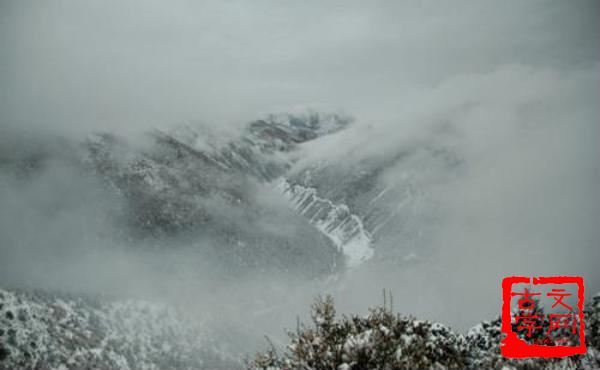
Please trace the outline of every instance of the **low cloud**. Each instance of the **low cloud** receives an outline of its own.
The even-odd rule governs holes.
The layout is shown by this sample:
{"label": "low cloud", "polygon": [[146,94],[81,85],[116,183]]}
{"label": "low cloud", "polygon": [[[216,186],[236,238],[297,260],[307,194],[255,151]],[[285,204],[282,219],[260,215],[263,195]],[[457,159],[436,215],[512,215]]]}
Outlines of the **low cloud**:
{"label": "low cloud", "polygon": [[[499,312],[499,278],[512,273],[585,275],[590,292],[600,290],[600,278],[592,261],[598,261],[600,237],[596,224],[600,214],[597,186],[600,178],[598,107],[600,49],[597,44],[599,4],[593,1],[566,2],[530,1],[437,3],[379,2],[307,2],[288,4],[272,1],[247,2],[129,1],[82,2],[59,0],[50,2],[3,1],[0,6],[0,161],[19,152],[68,150],[60,141],[48,148],[48,136],[80,137],[94,131],[133,133],[197,118],[213,126],[238,127],[259,113],[305,103],[336,107],[358,117],[352,128],[306,145],[299,155],[298,167],[321,160],[344,165],[370,158],[383,158],[425,147],[442,148],[452,154],[461,166],[450,171],[425,151],[416,168],[390,167],[380,178],[383,184],[401,181],[404,171],[418,171],[422,191],[427,191],[441,222],[430,239],[437,252],[428,263],[387,269],[356,269],[332,283],[266,281],[262,278],[226,287],[211,277],[210,266],[196,267],[194,251],[184,249],[177,255],[129,250],[105,235],[114,233],[113,217],[122,205],[93,180],[58,161],[26,181],[3,172],[0,176],[1,279],[3,284],[63,286],[86,291],[142,291],[159,296],[178,289],[184,293],[172,299],[183,299],[197,289],[212,298],[192,300],[204,308],[233,292],[265,294],[265,306],[294,290],[302,299],[286,301],[280,316],[290,316],[317,291],[335,290],[345,310],[361,309],[379,299],[381,288],[392,288],[398,309],[465,327]],[[167,259],[170,266],[164,274],[155,267]],[[163,280],[173,269],[181,272]]]}
{"label": "low cloud", "polygon": [[[299,155],[298,169],[320,161],[350,168],[356,163],[394,157],[403,152],[409,153],[412,159],[399,161],[393,166],[387,167],[378,178],[383,188],[403,183],[407,179],[415,181],[430,205],[426,210],[436,225],[421,225],[429,241],[425,247],[437,251],[414,266],[389,267],[385,273],[379,268],[348,274],[351,281],[343,294],[362,298],[343,298],[358,305],[377,298],[378,293],[373,294],[373,287],[390,289],[398,295],[397,307],[402,310],[449,322],[464,328],[498,312],[500,303],[500,280],[507,275],[580,275],[586,277],[588,292],[600,291],[600,280],[595,261],[600,260],[600,233],[596,225],[600,212],[600,202],[596,190],[600,177],[600,151],[594,141],[600,134],[600,126],[597,121],[600,110],[595,102],[600,94],[599,66],[566,72],[554,69],[509,64],[489,73],[468,74],[450,78],[434,88],[419,92],[404,102],[395,121],[357,122],[355,127],[338,136],[327,137],[310,144]],[[394,239],[398,248],[404,245],[406,237],[400,229]]]}

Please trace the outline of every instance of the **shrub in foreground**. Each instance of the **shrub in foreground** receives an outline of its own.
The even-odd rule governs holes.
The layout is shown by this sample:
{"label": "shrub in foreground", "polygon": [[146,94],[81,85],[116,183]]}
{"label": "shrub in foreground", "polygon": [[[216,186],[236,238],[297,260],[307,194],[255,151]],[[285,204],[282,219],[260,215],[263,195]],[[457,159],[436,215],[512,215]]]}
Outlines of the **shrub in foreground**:
{"label": "shrub in foreground", "polygon": [[520,370],[555,369],[589,369],[600,368],[600,352],[598,348],[600,333],[600,296],[596,296],[586,307],[586,341],[589,349],[586,355],[557,359],[533,359],[521,360],[505,359],[500,355],[501,319],[482,322],[464,336],[443,325],[394,314],[384,306],[371,309],[366,316],[342,316],[337,319],[332,297],[323,298],[318,298],[312,307],[312,326],[298,326],[297,331],[288,333],[291,342],[284,351],[279,351],[272,345],[265,353],[258,353],[247,367],[252,370],[369,370],[373,369],[388,370],[413,369],[487,369]]}

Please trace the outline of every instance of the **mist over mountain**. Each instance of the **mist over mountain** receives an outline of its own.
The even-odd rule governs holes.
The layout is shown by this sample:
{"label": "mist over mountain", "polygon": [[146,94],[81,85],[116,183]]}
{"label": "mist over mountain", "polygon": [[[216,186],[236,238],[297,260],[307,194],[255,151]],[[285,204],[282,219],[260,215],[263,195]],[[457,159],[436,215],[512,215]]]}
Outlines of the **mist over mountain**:
{"label": "mist over mountain", "polygon": [[0,368],[229,369],[246,367],[244,359],[269,345],[284,348],[287,330],[310,318],[310,304],[317,295],[332,294],[340,314],[361,315],[380,302],[383,288],[393,294],[395,311],[427,321],[423,333],[438,332],[461,351],[481,344],[484,352],[471,353],[471,368],[491,363],[496,344],[502,278],[511,275],[583,275],[588,297],[599,291],[600,149],[596,142],[600,135],[600,64],[598,4],[592,1],[414,3],[406,2],[246,2],[70,1],[7,1],[0,4]]}
{"label": "mist over mountain", "polygon": [[[303,113],[270,115],[251,122],[237,133],[219,133],[200,123],[185,122],[167,130],[152,130],[134,140],[110,133],[95,133],[80,141],[57,137],[12,137],[20,143],[7,145],[2,160],[3,228],[2,268],[0,273],[6,289],[46,292],[21,308],[10,309],[11,316],[22,310],[25,324],[32,311],[53,312],[54,300],[79,298],[122,305],[140,320],[154,320],[137,306],[149,304],[150,310],[178,310],[170,323],[148,329],[148,335],[184,351],[167,366],[235,366],[249,352],[260,349],[260,337],[267,332],[276,340],[295,316],[307,312],[300,306],[322,291],[331,292],[339,299],[343,311],[365,310],[365,296],[377,300],[377,287],[388,287],[400,300],[397,305],[401,311],[467,328],[494,314],[496,289],[467,296],[455,281],[445,281],[443,276],[465,281],[477,268],[499,266],[498,276],[488,275],[472,285],[485,287],[486,279],[499,281],[507,269],[535,272],[536,265],[548,271],[575,271],[588,277],[588,287],[595,288],[593,268],[573,255],[568,263],[554,255],[538,256],[538,261],[518,261],[521,250],[517,244],[504,248],[505,267],[498,257],[491,261],[481,260],[472,269],[451,271],[451,267],[470,256],[472,245],[454,246],[456,219],[470,210],[447,203],[477,179],[478,161],[464,149],[469,140],[460,130],[462,121],[431,122],[431,129],[404,134],[402,146],[384,148],[385,138],[380,141],[386,155],[368,150],[343,154],[330,144],[337,136],[351,144],[366,132],[377,137],[386,126],[361,129],[351,117],[308,110]],[[145,359],[103,345],[97,357],[88,353],[70,361],[73,365],[94,361],[107,367],[159,365],[158,344],[148,344]],[[137,344],[122,312],[106,314],[99,307],[102,323],[129,347]],[[30,348],[10,358],[47,363],[47,354],[57,350],[65,361],[76,342],[54,350],[50,339],[43,349]],[[473,304],[470,309],[443,301],[455,294]],[[185,319],[203,324],[189,333],[179,330]],[[522,129],[535,139],[551,126]],[[185,350],[178,343],[191,334],[198,342]],[[86,303],[69,315],[89,317]],[[543,248],[560,253],[561,245],[547,241]],[[596,253],[578,245],[584,259]],[[496,210],[477,210],[478,217],[487,217]],[[30,331],[26,323],[20,330],[21,337]],[[75,322],[75,328],[96,323]],[[14,338],[12,352],[22,344]]]}

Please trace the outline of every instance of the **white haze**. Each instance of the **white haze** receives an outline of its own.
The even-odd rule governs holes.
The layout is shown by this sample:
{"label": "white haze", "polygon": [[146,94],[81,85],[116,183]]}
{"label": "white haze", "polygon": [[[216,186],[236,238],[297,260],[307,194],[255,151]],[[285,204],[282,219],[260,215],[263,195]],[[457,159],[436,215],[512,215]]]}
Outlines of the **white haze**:
{"label": "white haze", "polygon": [[338,1],[326,2],[314,1],[287,3],[272,1],[139,1],[15,1],[0,1],[0,110],[4,124],[87,132],[91,129],[135,129],[192,119],[221,123],[236,122],[272,108],[300,104],[325,104],[341,108],[368,121],[393,118],[405,97],[416,89],[429,88],[459,74],[485,73],[507,64],[521,64],[537,67],[550,66],[568,70],[594,66],[598,58],[598,3],[592,2],[503,1],[435,2],[382,1],[374,3]]}
{"label": "white haze", "polygon": [[[475,73],[456,76],[430,89],[421,91],[403,102],[400,114],[394,119],[356,126],[338,136],[332,136],[307,144],[299,156],[298,167],[324,160],[342,166],[377,157],[392,157],[401,151],[427,145],[447,149],[456,155],[462,166],[446,172],[437,162],[425,157],[420,168],[408,167],[404,161],[386,170],[382,178],[384,186],[392,185],[412,171],[420,172],[421,188],[436,206],[439,226],[426,230],[433,231],[433,248],[438,252],[424,262],[408,267],[383,269],[379,267],[351,273],[340,298],[358,306],[378,299],[381,287],[385,286],[397,295],[396,306],[400,311],[419,313],[428,317],[448,321],[463,328],[498,313],[501,302],[501,278],[511,275],[549,276],[560,275],[580,275],[585,277],[589,295],[600,291],[600,274],[597,267],[600,256],[600,231],[597,226],[600,215],[598,188],[600,181],[600,147],[595,143],[600,134],[598,98],[600,94],[599,66],[571,71],[515,65],[508,65],[488,73]],[[395,242],[402,248],[403,240],[400,233]]]}
{"label": "white haze", "polygon": [[[466,166],[463,172],[450,179],[432,174],[426,186],[435,196],[443,222],[434,239],[439,253],[428,263],[400,269],[359,269],[343,276],[334,290],[345,311],[360,310],[379,302],[382,288],[393,290],[397,309],[464,327],[498,314],[500,277],[511,274],[577,274],[586,277],[589,291],[600,291],[600,277],[596,266],[600,258],[600,201],[597,188],[600,178],[598,106],[600,91],[599,3],[589,1],[417,2],[325,2],[61,1],[0,1],[0,144],[7,148],[15,136],[81,136],[93,131],[137,132],[194,118],[216,125],[238,126],[261,112],[303,104],[333,106],[358,117],[352,129],[308,144],[302,161],[325,160],[341,162],[394,154],[400,147],[433,140],[456,151]],[[159,296],[200,307],[208,314],[255,319],[247,306],[223,309],[265,294],[264,303],[280,302],[282,320],[270,320],[273,332],[283,325],[294,326],[293,316],[305,311],[312,295],[326,287],[279,277],[239,283],[224,283],[211,272],[188,263],[191,251],[172,256],[127,250],[107,236],[113,231],[108,221],[119,206],[90,179],[82,179],[58,163],[28,186],[6,176],[0,178],[1,283],[26,286],[42,283],[74,290]],[[176,271],[157,272],[156,265],[168,259]],[[393,182],[401,169],[391,168],[385,178]],[[299,294],[299,299],[281,298],[291,292]]]}

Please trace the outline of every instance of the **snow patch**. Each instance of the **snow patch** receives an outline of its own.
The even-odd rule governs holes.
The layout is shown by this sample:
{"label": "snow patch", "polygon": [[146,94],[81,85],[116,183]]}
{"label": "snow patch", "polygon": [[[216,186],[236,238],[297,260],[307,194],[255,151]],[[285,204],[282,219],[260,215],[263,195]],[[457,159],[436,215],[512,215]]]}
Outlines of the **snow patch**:
{"label": "snow patch", "polygon": [[373,255],[374,251],[371,237],[358,216],[352,213],[348,206],[341,204],[335,204],[329,200],[318,196],[316,189],[295,184],[290,184],[286,179],[282,178],[276,182],[276,188],[290,200],[298,212],[309,219],[309,222],[325,235],[330,238],[337,248],[343,252],[347,258],[349,267],[354,267],[370,259]]}

